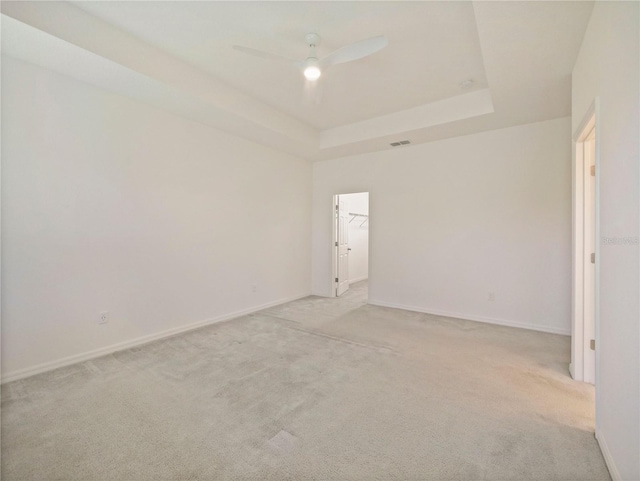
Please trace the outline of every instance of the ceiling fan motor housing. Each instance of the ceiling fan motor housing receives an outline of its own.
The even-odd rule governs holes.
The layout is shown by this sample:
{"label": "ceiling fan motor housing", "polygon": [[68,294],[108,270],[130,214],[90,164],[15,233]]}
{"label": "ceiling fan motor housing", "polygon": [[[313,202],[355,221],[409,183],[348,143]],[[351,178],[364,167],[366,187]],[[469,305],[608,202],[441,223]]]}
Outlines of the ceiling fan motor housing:
{"label": "ceiling fan motor housing", "polygon": [[306,35],[305,36],[305,40],[307,44],[310,47],[316,47],[320,45],[320,37],[318,34],[314,33],[310,33]]}

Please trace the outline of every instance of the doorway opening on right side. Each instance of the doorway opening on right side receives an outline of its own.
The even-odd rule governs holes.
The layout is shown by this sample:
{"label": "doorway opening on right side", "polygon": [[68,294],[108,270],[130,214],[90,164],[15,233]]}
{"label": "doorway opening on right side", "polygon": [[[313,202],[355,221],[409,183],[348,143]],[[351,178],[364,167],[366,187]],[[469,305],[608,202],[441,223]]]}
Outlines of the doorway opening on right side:
{"label": "doorway opening on right side", "polygon": [[598,371],[598,341],[599,327],[598,304],[599,270],[599,204],[598,171],[599,167],[598,154],[597,99],[585,116],[580,126],[574,134],[575,157],[573,163],[573,270],[572,274],[573,280],[571,359],[570,372],[574,379],[596,385],[596,419],[597,417],[598,393],[597,385]]}

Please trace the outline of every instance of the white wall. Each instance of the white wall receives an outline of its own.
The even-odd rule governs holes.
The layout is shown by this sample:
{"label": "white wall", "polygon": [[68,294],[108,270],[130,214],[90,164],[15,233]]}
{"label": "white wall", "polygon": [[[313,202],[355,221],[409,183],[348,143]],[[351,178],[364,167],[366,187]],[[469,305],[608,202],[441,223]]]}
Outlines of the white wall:
{"label": "white wall", "polygon": [[[349,253],[349,279],[351,283],[357,282],[368,278],[368,239],[369,221],[364,217],[357,217],[347,225],[349,229],[348,236],[349,246],[352,250]],[[368,215],[369,211],[368,202],[368,193],[365,192],[361,193],[356,193],[340,195],[340,200],[344,202],[347,212]]]}
{"label": "white wall", "polygon": [[[86,353],[204,321],[309,294],[310,272],[311,165],[306,161],[283,154],[17,60],[2,57],[2,250],[2,367],[5,378],[76,359]],[[98,313],[105,310],[112,314],[109,324],[97,325]]]}
{"label": "white wall", "polygon": [[[571,204],[571,167],[570,118],[554,120],[380,152],[315,163],[313,167],[313,294],[331,296],[331,195],[349,192],[369,191],[372,221],[369,231],[369,302],[492,322],[498,322],[569,334],[570,330]],[[489,292],[495,293],[495,301],[488,301]]]}
{"label": "white wall", "polygon": [[597,350],[601,362],[597,382],[597,423],[596,432],[614,479],[640,480],[640,360],[639,356],[640,316],[638,303],[640,258],[637,244],[601,242],[603,238],[618,239],[639,239],[639,136],[640,132],[639,107],[640,76],[639,47],[640,4],[636,2],[596,2],[572,76],[572,124],[575,132],[595,98],[599,96],[600,110],[598,130],[600,206],[600,292],[599,303],[600,327]]}

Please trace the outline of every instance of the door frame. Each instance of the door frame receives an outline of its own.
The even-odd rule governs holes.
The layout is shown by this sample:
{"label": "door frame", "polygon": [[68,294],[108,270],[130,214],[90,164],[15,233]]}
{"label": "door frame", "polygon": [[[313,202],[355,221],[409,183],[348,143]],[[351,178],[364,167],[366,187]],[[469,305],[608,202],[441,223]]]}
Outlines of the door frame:
{"label": "door frame", "polygon": [[332,229],[331,252],[332,252],[331,259],[332,266],[331,269],[331,288],[330,292],[332,297],[337,297],[337,284],[335,281],[338,275],[338,258],[337,249],[335,244],[338,240],[337,206],[338,206],[340,193],[332,196],[332,208],[331,212],[332,218]]}
{"label": "door frame", "polygon": [[[335,243],[338,239],[338,235],[336,213],[336,205],[338,205],[340,195],[368,193],[369,217],[371,213],[371,193],[368,191],[345,192],[341,194],[334,194],[332,197],[332,206],[331,210],[332,220],[331,255],[331,260],[330,297],[337,297],[337,290],[335,280],[337,278],[338,258],[337,251]],[[371,254],[371,230],[369,226],[368,236],[368,253],[367,260],[369,279],[371,278],[371,266],[370,262]],[[369,218],[369,224],[370,226],[370,216]]]}
{"label": "door frame", "polygon": [[[599,353],[598,344],[600,319],[599,312],[600,244],[600,196],[599,181],[600,161],[599,146],[600,142],[599,121],[599,101],[597,97],[587,111],[578,127],[573,134],[572,185],[573,208],[572,223],[573,234],[572,299],[572,328],[570,373],[574,379],[582,381],[585,379],[585,347],[586,343],[584,325],[584,311],[593,301],[594,311],[595,365],[596,407],[598,403]],[[595,242],[594,247],[595,257],[594,280],[595,288],[592,298],[585,281],[584,267],[587,257],[590,253],[585,252],[585,212],[586,208],[585,191],[585,145],[588,135],[595,130],[595,197],[594,201],[595,217]],[[596,425],[598,425],[597,414],[596,409]]]}

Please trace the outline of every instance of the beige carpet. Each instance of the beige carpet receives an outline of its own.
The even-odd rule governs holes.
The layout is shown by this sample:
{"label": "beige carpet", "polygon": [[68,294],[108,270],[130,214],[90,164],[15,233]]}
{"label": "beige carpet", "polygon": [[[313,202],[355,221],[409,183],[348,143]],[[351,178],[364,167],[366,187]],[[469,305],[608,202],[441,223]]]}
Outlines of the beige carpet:
{"label": "beige carpet", "polygon": [[366,283],[357,284],[343,299],[308,298],[165,340],[8,384],[2,390],[2,481],[23,480],[400,480],[610,480],[593,434],[593,389],[568,377],[569,338],[560,336],[365,305]]}

